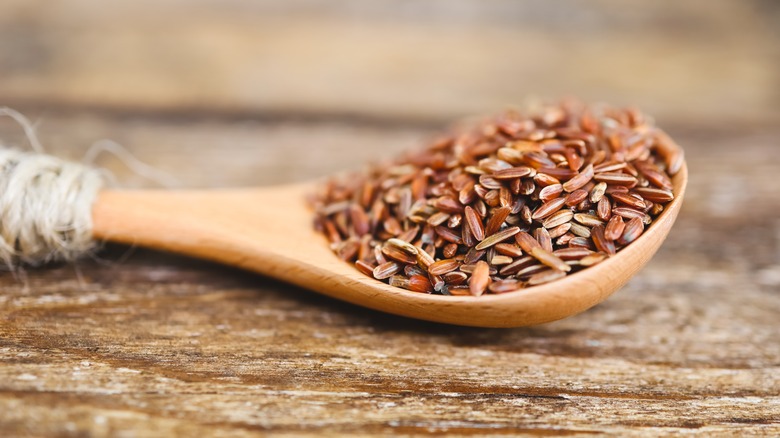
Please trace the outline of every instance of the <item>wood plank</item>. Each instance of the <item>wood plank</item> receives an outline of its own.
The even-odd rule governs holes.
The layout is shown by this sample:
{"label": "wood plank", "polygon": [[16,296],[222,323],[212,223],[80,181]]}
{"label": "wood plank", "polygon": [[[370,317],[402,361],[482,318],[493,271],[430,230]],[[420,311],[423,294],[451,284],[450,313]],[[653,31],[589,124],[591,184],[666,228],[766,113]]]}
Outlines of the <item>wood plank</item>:
{"label": "wood plank", "polygon": [[0,4],[0,101],[17,105],[33,102],[45,106],[89,106],[97,108],[134,108],[140,110],[306,114],[369,114],[414,120],[443,120],[466,114],[489,112],[524,101],[528,96],[553,97],[570,94],[622,104],[636,103],[660,117],[723,123],[732,117],[741,120],[777,120],[779,104],[778,35],[771,30],[777,8],[768,2],[676,2],[628,3],[612,0],[585,6],[573,1],[484,3],[473,1],[411,3],[399,8],[394,1],[371,2],[371,7],[355,1],[327,7],[314,0],[266,4],[201,0],[194,2],[129,2],[17,0]]}
{"label": "wood plank", "polygon": [[[272,120],[268,122],[248,120],[212,120],[205,118],[184,119],[149,116],[121,115],[115,118],[106,118],[91,112],[69,112],[30,110],[25,112],[36,126],[36,132],[50,154],[79,161],[94,144],[108,139],[125,146],[139,159],[177,179],[179,187],[224,187],[228,186],[282,184],[319,178],[333,173],[359,169],[367,163],[391,158],[402,151],[418,145],[435,132],[429,127],[415,127],[352,125],[338,121],[300,122],[293,120]],[[125,187],[153,186],[154,182],[141,178],[110,153],[99,156],[98,163],[112,172]],[[27,141],[18,125],[8,118],[0,118],[0,143],[21,148],[29,147]]]}
{"label": "wood plank", "polygon": [[[126,248],[112,247],[77,267],[65,266],[27,272],[22,278],[0,275],[0,429],[18,435],[110,435],[124,431],[143,436],[192,434],[253,436],[271,432],[298,436],[364,434],[507,434],[656,436],[662,434],[768,436],[780,434],[780,339],[776,317],[780,312],[780,200],[775,139],[780,132],[730,126],[695,128],[685,124],[669,129],[686,148],[692,178],[685,207],[668,241],[650,265],[613,298],[580,316],[536,327],[505,330],[471,329],[414,321],[369,311],[247,273],[174,256],[137,250],[125,259]],[[79,146],[106,135],[121,141],[134,153],[192,186],[252,185],[299,180],[352,166],[372,156],[391,154],[431,132],[426,128],[345,124],[339,121],[299,122],[263,122],[145,117],[102,117],[96,113],[48,113],[38,128],[44,145],[61,156],[80,156]],[[111,162],[121,181],[134,185],[147,184]],[[0,121],[0,138],[18,140],[12,125]]]}

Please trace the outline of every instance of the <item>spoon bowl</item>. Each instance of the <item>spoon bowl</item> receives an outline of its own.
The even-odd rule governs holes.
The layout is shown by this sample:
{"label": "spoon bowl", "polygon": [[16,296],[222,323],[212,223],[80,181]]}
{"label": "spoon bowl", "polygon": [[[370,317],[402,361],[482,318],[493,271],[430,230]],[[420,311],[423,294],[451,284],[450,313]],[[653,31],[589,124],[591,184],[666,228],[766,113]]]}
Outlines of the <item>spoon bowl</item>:
{"label": "spoon bowl", "polygon": [[518,327],[554,321],[579,313],[599,303],[619,289],[650,260],[667,236],[681,208],[687,181],[687,166],[683,166],[673,179],[675,198],[637,240],[604,262],[553,282],[501,295],[465,296],[445,296],[414,292],[391,286],[360,273],[352,265],[337,258],[330,249],[325,238],[312,228],[313,215],[305,202],[305,194],[313,190],[313,183],[255,189],[192,191],[103,191],[93,207],[94,235],[97,239],[147,247],[215,261],[264,274],[351,303],[385,312],[425,320],[467,326],[492,327]]}

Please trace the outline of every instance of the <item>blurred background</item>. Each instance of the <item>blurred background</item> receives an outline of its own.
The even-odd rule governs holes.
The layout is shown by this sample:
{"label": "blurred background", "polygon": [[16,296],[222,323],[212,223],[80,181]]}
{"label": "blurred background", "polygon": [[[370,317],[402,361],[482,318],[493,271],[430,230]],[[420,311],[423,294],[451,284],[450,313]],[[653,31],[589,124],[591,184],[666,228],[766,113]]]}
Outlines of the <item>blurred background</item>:
{"label": "blurred background", "polygon": [[[432,131],[461,116],[494,112],[534,97],[548,99],[572,95],[619,104],[636,104],[673,132],[685,130],[721,131],[732,126],[752,130],[775,125],[780,118],[780,3],[773,1],[625,1],[405,0],[348,1],[144,0],[124,1],[76,0],[4,0],[0,5],[0,103],[22,111],[34,120],[49,151],[77,159],[96,139],[111,138],[130,148],[138,157],[179,178],[185,186],[207,187],[287,182],[330,173],[413,146]],[[21,143],[18,129],[2,119],[0,134],[6,143]],[[146,184],[108,159],[104,164],[121,175],[126,186]]]}

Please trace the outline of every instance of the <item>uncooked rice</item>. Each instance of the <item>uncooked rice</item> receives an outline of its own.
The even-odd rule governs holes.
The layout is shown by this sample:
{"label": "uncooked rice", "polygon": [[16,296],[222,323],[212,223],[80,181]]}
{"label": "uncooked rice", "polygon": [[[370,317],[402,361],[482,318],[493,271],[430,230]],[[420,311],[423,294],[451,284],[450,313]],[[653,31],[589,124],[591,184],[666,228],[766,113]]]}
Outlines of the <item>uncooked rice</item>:
{"label": "uncooked rice", "polygon": [[334,253],[366,275],[413,292],[459,295],[503,294],[554,281],[600,263],[635,241],[674,198],[671,178],[683,167],[683,152],[668,135],[653,125],[652,120],[633,108],[624,109],[601,105],[587,106],[574,100],[528,112],[510,111],[441,136],[423,148],[406,154],[392,163],[375,166],[362,173],[326,181],[309,199],[316,212],[315,227],[327,237]]}

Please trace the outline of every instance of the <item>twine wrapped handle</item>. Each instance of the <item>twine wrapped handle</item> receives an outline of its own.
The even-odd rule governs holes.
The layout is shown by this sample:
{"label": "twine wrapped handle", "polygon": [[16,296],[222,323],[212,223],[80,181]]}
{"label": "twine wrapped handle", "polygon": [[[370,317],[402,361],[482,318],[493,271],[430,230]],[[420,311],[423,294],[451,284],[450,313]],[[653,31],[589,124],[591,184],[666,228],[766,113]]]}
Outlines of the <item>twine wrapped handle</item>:
{"label": "twine wrapped handle", "polygon": [[[0,142],[0,261],[12,270],[22,264],[35,266],[56,261],[72,261],[94,249],[95,245],[92,236],[92,207],[100,190],[107,181],[113,181],[111,172],[76,162],[68,161],[46,154],[35,133],[34,126],[24,115],[9,107],[0,107],[0,115],[13,119],[23,130],[33,152],[25,152],[4,147]],[[121,145],[111,140],[99,140],[86,152],[83,162],[92,163],[101,152],[111,153],[134,173],[163,187],[172,188],[180,186],[179,182],[168,174],[140,161]]]}
{"label": "twine wrapped handle", "polygon": [[21,264],[38,265],[55,261],[71,261],[95,247],[92,235],[92,206],[104,182],[102,171],[78,163],[67,161],[45,154],[0,148],[0,259],[11,269]]}

